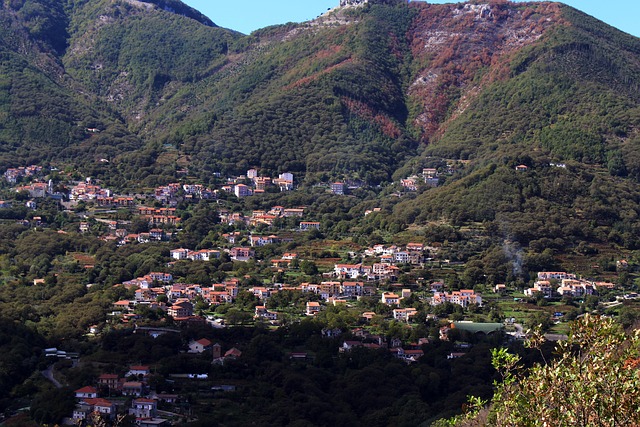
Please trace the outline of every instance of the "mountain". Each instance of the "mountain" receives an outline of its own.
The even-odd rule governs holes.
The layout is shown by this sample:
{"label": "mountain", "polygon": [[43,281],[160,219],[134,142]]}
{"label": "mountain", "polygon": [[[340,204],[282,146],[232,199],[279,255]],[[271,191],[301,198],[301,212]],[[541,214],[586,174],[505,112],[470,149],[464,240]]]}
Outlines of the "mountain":
{"label": "mountain", "polygon": [[[396,206],[393,217],[403,225],[444,219],[458,225],[473,222],[491,223],[492,233],[527,249],[532,259],[545,250],[593,255],[617,245],[633,249],[639,248],[636,221],[640,196],[638,189],[638,124],[640,120],[638,101],[640,76],[638,39],[618,31],[574,9],[556,4],[539,4],[534,7],[509,5],[497,10],[510,11],[506,23],[516,14],[528,17],[519,30],[510,25],[505,34],[515,37],[503,45],[517,47],[505,55],[491,59],[491,65],[460,84],[459,73],[454,72],[454,93],[458,100],[447,104],[447,114],[432,131],[426,127],[429,144],[413,165],[413,172],[433,159],[445,158],[464,162],[465,166],[442,187],[419,195],[416,199],[403,202]],[[458,68],[470,55],[454,56],[469,43],[463,42],[461,48],[452,47],[454,54],[447,67]],[[484,13],[479,6],[465,5],[462,10],[476,8],[477,13]],[[522,164],[528,167],[527,172],[518,172],[515,167]],[[479,29],[469,36],[477,38],[486,33]],[[455,37],[466,37],[455,30]]]}
{"label": "mountain", "polygon": [[[510,225],[501,232],[525,244],[545,238],[563,240],[605,241],[609,239],[632,248],[639,244],[633,239],[640,197],[635,184],[640,179],[638,90],[640,79],[640,41],[561,3],[514,3],[498,1],[435,5],[424,2],[372,1],[337,8],[310,22],[267,27],[247,36],[218,26],[178,0],[137,1],[133,0],[13,0],[2,3],[0,34],[0,166],[42,161],[71,163],[119,188],[173,181],[177,170],[189,166],[190,174],[204,182],[213,181],[212,172],[239,173],[258,166],[265,174],[292,171],[305,186],[332,179],[354,178],[373,184],[390,182],[432,167],[455,169],[438,188],[421,192],[386,210],[395,229],[438,219],[455,224],[489,221]],[[527,224],[539,224],[535,233],[526,237]],[[515,173],[518,164],[529,166],[527,173]]]}

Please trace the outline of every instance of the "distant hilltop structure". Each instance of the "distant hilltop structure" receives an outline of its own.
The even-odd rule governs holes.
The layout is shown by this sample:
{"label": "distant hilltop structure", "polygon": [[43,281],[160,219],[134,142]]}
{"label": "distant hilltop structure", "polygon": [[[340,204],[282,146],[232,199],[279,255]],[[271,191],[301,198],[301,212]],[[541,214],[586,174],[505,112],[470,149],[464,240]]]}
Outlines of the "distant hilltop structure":
{"label": "distant hilltop structure", "polygon": [[349,6],[357,6],[367,4],[387,4],[391,5],[400,4],[405,4],[409,2],[409,0],[340,0],[340,7]]}

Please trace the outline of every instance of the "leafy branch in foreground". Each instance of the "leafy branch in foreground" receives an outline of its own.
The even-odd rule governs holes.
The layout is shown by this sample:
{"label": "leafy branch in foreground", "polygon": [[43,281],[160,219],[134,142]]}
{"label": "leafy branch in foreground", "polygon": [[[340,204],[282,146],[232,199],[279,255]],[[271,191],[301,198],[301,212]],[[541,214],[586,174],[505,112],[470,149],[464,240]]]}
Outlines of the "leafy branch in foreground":
{"label": "leafy branch in foreground", "polygon": [[[438,421],[437,426],[464,426],[481,425],[504,426],[640,426],[640,408],[637,404],[640,394],[640,330],[629,335],[612,319],[587,315],[572,324],[569,340],[557,343],[556,357],[548,363],[536,365],[527,372],[521,369],[518,356],[509,353],[504,349],[495,349],[492,353],[494,367],[499,371],[502,377],[489,408],[489,415],[477,403],[471,406],[468,414],[444,421]],[[534,339],[527,343],[532,347],[540,347],[539,335],[534,334]]]}

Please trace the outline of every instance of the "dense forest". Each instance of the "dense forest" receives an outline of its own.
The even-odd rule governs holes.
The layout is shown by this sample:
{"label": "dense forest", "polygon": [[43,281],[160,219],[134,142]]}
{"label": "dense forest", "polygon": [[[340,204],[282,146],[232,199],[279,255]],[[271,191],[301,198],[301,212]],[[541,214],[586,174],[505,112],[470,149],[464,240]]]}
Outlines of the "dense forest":
{"label": "dense forest", "polygon": [[[2,8],[3,29],[2,140],[0,163],[6,167],[43,161],[79,164],[90,175],[109,180],[119,188],[169,183],[184,166],[202,182],[212,182],[212,173],[239,174],[254,166],[268,174],[292,172],[307,186],[326,180],[355,179],[371,185],[387,184],[428,165],[437,158],[470,163],[434,194],[428,193],[403,204],[400,226],[432,219],[492,221],[496,214],[523,210],[504,194],[506,204],[481,196],[475,212],[454,213],[448,200],[461,198],[462,180],[483,181],[494,174],[484,169],[574,162],[568,188],[591,186],[590,174],[621,186],[640,177],[634,148],[637,138],[637,41],[569,7],[543,3],[520,5],[498,2],[487,5],[381,5],[339,9],[313,22],[270,27],[246,35],[220,28],[179,2],[151,2],[145,7],[127,2],[92,1],[60,3],[31,0],[10,2]],[[523,182],[518,185],[557,209],[558,199]],[[608,206],[619,212],[626,210],[619,203]],[[566,196],[579,198],[575,190]]]}
{"label": "dense forest", "polygon": [[[251,166],[270,172],[291,171],[308,180],[352,178],[375,184],[389,182],[397,171],[426,156],[489,162],[512,160],[527,153],[560,161],[572,160],[605,167],[615,176],[637,176],[632,147],[638,118],[634,108],[637,79],[637,41],[570,8],[551,4],[512,5],[504,2],[490,3],[487,10],[477,5],[372,5],[333,12],[310,24],[290,24],[263,29],[246,36],[217,26],[180,2],[149,2],[147,8],[128,2],[87,1],[62,3],[32,0],[11,2],[2,8],[3,30],[3,140],[5,165],[42,160],[70,161],[84,155],[84,168],[103,158],[114,162],[119,170],[137,180],[169,178],[185,161],[202,180],[214,172],[239,173]],[[135,151],[136,162],[121,153]],[[436,44],[429,35],[437,33],[442,38]]]}

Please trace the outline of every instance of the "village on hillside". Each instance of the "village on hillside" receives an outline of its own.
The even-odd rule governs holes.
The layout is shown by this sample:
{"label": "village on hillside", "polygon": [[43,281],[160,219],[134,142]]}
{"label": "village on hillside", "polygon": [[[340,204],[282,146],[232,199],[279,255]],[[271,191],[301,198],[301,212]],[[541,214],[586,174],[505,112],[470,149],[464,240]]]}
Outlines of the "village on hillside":
{"label": "village on hillside", "polygon": [[[151,270],[111,285],[122,298],[113,301],[102,322],[90,325],[85,332],[88,338],[114,331],[127,331],[157,340],[174,339],[181,343],[179,352],[221,369],[243,361],[243,346],[216,341],[216,334],[231,327],[257,326],[274,329],[307,321],[318,321],[321,339],[337,342],[334,357],[354,351],[384,351],[406,364],[416,363],[435,342],[450,343],[449,352],[440,356],[448,360],[463,358],[482,337],[499,337],[506,342],[525,338],[525,329],[540,321],[555,340],[566,334],[566,323],[590,308],[607,308],[638,297],[610,281],[581,277],[574,273],[541,271],[529,280],[491,285],[457,280],[467,272],[465,263],[450,259],[452,252],[447,241],[409,240],[361,245],[350,241],[325,239],[323,217],[310,206],[276,204],[258,209],[244,209],[238,201],[259,194],[296,191],[293,174],[284,173],[275,178],[262,176],[253,168],[243,176],[224,179],[215,189],[199,184],[176,183],[160,186],[147,193],[118,194],[92,179],[74,180],[38,166],[8,169],[4,174],[6,193],[16,195],[0,203],[1,220],[37,230],[54,230],[68,236],[93,236],[116,248],[158,247],[161,254]],[[94,379],[75,391],[76,407],[66,418],[75,424],[90,423],[96,415],[113,424],[122,416],[134,417],[138,426],[168,426],[177,418],[189,418],[189,408],[183,391],[206,384],[208,395],[240,394],[242,387],[234,382],[222,383],[201,370],[186,373],[184,369],[162,374],[162,383],[173,385],[160,387],[153,365],[130,364],[127,372],[101,368]],[[207,214],[206,244],[181,240],[195,208],[206,202]],[[435,187],[441,177],[454,171],[425,168],[420,175],[400,181],[400,191],[416,191],[418,186]],[[343,198],[362,183],[346,180],[326,184],[326,194]],[[291,363],[307,363],[316,357],[312,349],[298,347],[287,353]],[[48,358],[79,363],[83,357],[77,353],[51,348],[45,353]],[[72,254],[80,269],[91,273],[97,266],[92,254]],[[40,215],[42,206],[67,214],[63,227],[50,223],[53,216]],[[218,271],[216,283],[191,271]],[[615,265],[619,273],[635,268],[622,258]],[[183,331],[195,328],[205,333],[186,339]],[[34,276],[33,287],[46,286],[47,278]],[[374,216],[381,208],[367,209],[362,216]]]}

